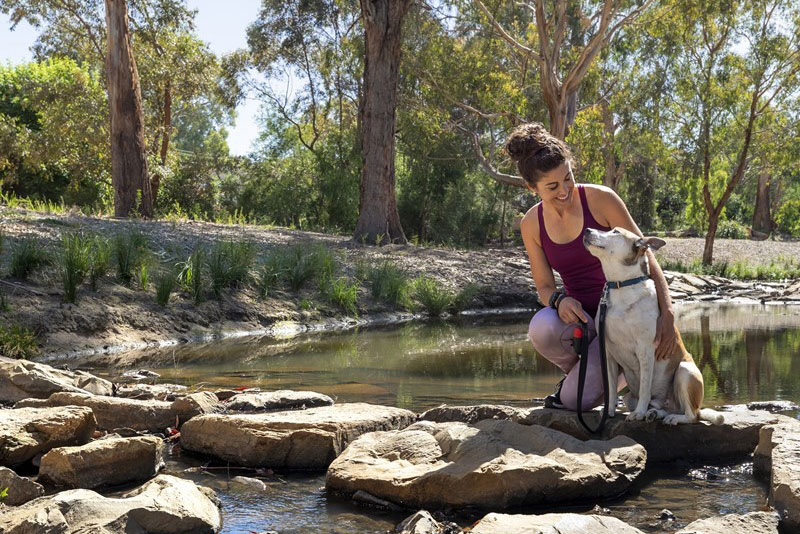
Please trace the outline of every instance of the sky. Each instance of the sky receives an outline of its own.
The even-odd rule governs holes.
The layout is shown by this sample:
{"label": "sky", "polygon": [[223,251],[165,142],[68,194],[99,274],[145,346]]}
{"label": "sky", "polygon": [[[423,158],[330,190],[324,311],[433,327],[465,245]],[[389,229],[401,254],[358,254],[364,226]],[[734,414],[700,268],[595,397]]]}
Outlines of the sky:
{"label": "sky", "polygon": [[[261,4],[260,0],[232,0],[225,2],[217,0],[187,0],[187,6],[199,10],[195,19],[197,36],[209,43],[211,50],[218,54],[224,54],[246,46],[246,37],[245,32],[248,25],[256,19]],[[7,15],[0,13],[0,64],[17,64],[33,60],[30,49],[38,34],[35,28],[24,22],[19,24],[14,31],[10,31],[11,24]],[[256,119],[259,109],[258,101],[248,98],[238,106],[235,126],[229,128],[228,143],[232,154],[242,155],[249,153],[253,142],[257,138],[258,130]]]}

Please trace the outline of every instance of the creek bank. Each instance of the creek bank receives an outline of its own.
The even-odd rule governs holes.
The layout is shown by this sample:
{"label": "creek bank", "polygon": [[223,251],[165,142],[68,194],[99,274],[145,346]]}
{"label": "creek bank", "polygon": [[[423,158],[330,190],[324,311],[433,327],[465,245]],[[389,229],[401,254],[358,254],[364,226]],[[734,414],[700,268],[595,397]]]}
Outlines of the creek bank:
{"label": "creek bank", "polygon": [[[338,308],[322,300],[315,290],[286,291],[279,288],[263,299],[254,288],[224,292],[220,299],[195,304],[187,294],[179,292],[167,307],[157,306],[153,293],[122,286],[105,278],[96,293],[81,287],[77,304],[64,304],[62,291],[52,284],[59,277],[54,265],[47,274],[35,274],[29,281],[12,281],[13,287],[3,289],[9,310],[0,310],[0,322],[17,323],[40,334],[42,359],[75,357],[88,354],[109,353],[247,335],[281,336],[288,332],[317,331],[392,324],[424,317],[393,308],[372,298],[369,288],[363,285],[358,288],[359,318],[346,317]],[[65,232],[84,231],[109,236],[119,233],[139,232],[150,241],[157,255],[177,262],[185,260],[194,248],[228,240],[250,241],[259,255],[291,245],[324,245],[341,258],[341,275],[353,279],[360,265],[379,265],[388,260],[397,264],[411,278],[422,275],[434,278],[440,286],[454,291],[472,283],[484,289],[467,307],[489,313],[498,310],[532,310],[538,307],[524,248],[518,245],[500,249],[464,250],[393,245],[375,248],[355,244],[346,236],[246,225],[225,225],[192,221],[173,222],[108,219],[75,215],[43,214],[0,206],[0,219],[9,249],[25,236],[36,239],[54,256]],[[667,272],[675,301],[800,302],[800,283],[736,282],[711,276],[686,275]],[[672,249],[681,258],[686,240],[667,238],[664,256],[669,259]],[[772,243],[777,255],[791,256],[796,243]],[[723,249],[724,240],[719,240],[718,250]],[[5,254],[0,261],[9,262]]]}

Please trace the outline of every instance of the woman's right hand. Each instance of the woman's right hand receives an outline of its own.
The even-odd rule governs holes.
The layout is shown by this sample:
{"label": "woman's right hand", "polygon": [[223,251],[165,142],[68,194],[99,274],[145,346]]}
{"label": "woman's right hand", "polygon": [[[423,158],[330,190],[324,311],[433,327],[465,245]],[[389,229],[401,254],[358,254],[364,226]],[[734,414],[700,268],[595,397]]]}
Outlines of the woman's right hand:
{"label": "woman's right hand", "polygon": [[572,297],[564,297],[558,305],[558,314],[562,321],[567,324],[582,322],[588,323],[589,317],[583,309],[581,303]]}

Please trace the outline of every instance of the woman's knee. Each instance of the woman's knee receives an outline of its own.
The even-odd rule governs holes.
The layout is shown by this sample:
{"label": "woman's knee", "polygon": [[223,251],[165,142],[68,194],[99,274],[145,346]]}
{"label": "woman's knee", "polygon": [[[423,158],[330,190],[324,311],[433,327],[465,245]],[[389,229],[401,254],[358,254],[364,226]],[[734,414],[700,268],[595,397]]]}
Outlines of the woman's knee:
{"label": "woman's knee", "polygon": [[561,331],[565,326],[554,309],[548,307],[540,310],[534,315],[529,324],[528,337],[531,342],[537,350],[551,345],[555,342],[559,341]]}

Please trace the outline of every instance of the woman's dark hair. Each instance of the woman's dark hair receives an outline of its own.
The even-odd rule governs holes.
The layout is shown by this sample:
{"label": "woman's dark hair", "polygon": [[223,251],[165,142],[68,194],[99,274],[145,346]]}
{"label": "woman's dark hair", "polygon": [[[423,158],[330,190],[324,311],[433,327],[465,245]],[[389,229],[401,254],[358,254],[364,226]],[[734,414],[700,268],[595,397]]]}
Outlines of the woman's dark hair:
{"label": "woman's dark hair", "polygon": [[565,162],[572,160],[572,155],[566,144],[561,140],[552,135],[539,123],[528,123],[517,126],[507,139],[505,147],[508,154],[517,164],[518,170],[529,185],[533,188],[545,172],[549,172]]}

